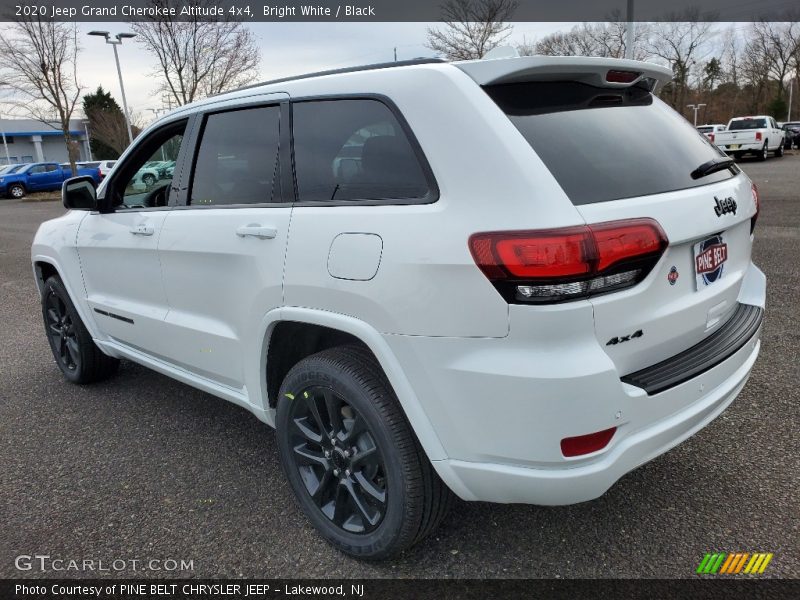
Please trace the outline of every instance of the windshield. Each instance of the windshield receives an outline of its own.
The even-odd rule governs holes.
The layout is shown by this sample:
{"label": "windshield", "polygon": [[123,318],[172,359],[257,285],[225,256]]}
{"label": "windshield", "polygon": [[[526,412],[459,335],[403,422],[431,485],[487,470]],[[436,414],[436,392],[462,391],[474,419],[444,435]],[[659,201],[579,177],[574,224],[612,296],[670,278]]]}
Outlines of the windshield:
{"label": "windshield", "polygon": [[650,93],[648,88],[637,86],[621,89],[600,88],[577,82],[529,82],[491,86],[484,88],[517,128],[545,164],[574,204],[581,205],[667,192],[705,185],[733,177],[732,171],[726,169],[696,180],[690,176],[699,166],[724,155],[684,118]]}
{"label": "windshield", "polygon": [[709,133],[715,130],[714,129],[713,127],[698,127],[697,130],[702,133]]}
{"label": "windshield", "polygon": [[767,126],[766,119],[740,119],[732,121],[731,122],[728,129],[731,130],[742,130],[766,128]]}

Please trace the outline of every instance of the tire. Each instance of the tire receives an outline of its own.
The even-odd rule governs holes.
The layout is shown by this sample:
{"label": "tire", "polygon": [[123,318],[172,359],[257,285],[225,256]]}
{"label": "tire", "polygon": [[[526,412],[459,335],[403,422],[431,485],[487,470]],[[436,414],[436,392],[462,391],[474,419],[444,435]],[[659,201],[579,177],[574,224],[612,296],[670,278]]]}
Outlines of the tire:
{"label": "tire", "polygon": [[155,176],[151,174],[145,174],[142,178],[144,185],[148,188],[152,187],[155,184],[156,180]]}
{"label": "tire", "polygon": [[7,193],[10,198],[17,199],[21,199],[26,195],[26,191],[24,186],[20,184],[12,184],[9,188]]}
{"label": "tire", "polygon": [[759,161],[766,161],[768,158],[769,153],[768,146],[768,140],[765,140],[765,141],[760,153],[757,156]]}
{"label": "tire", "polygon": [[740,161],[743,157],[743,153],[741,152],[734,152],[734,159],[738,161]]}
{"label": "tire", "polygon": [[302,360],[289,371],[280,389],[276,418],[277,438],[281,464],[300,507],[323,538],[344,553],[363,559],[384,559],[396,554],[424,538],[438,526],[452,502],[453,494],[438,477],[419,444],[389,384],[373,356],[359,346],[343,346],[321,352]]}
{"label": "tire", "polygon": [[87,384],[105,379],[117,372],[119,360],[108,356],[99,349],[81,320],[60,278],[53,276],[45,281],[42,302],[42,313],[47,337],[56,362],[66,378],[74,384]]}
{"label": "tire", "polygon": [[776,150],[775,149],[774,156],[777,157],[783,157],[784,153],[784,145],[782,142]]}

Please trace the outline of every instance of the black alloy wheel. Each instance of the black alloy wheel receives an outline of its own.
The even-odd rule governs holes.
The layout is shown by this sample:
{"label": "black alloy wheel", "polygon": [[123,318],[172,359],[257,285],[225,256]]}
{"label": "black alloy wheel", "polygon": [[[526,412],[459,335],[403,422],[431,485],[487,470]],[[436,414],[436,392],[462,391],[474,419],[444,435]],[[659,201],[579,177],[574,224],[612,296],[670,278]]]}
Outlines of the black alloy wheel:
{"label": "black alloy wheel", "polygon": [[63,370],[74,372],[80,369],[81,361],[76,327],[64,301],[54,291],[50,290],[45,299],[45,316],[47,333],[56,358]]}
{"label": "black alloy wheel", "polygon": [[429,535],[443,519],[454,496],[439,477],[417,439],[390,384],[375,357],[364,346],[344,345],[324,350],[302,359],[288,371],[278,392],[276,416],[276,439],[282,468],[294,493],[298,506],[325,540],[347,554],[364,559],[383,559],[396,554]]}
{"label": "black alloy wheel", "polygon": [[382,453],[364,419],[341,395],[326,387],[313,386],[298,393],[291,405],[292,430],[289,434],[294,465],[302,480],[306,490],[317,507],[333,524],[350,533],[369,533],[379,525],[385,514],[387,502],[387,489],[386,470]]}
{"label": "black alloy wheel", "polygon": [[47,338],[57,365],[67,379],[73,383],[84,384],[106,379],[118,370],[119,360],[103,353],[95,343],[76,310],[62,281],[56,276],[51,276],[44,282],[42,292],[42,314]]}

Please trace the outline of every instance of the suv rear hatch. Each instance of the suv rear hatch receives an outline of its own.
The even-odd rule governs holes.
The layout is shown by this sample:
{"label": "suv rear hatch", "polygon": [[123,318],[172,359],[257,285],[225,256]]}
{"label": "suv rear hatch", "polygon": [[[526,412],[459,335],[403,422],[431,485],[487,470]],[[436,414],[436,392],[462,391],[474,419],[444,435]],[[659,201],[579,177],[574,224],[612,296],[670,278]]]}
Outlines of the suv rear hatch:
{"label": "suv rear hatch", "polygon": [[[651,93],[658,81],[669,80],[669,73],[659,67],[643,63],[597,59],[508,59],[505,65],[494,65],[494,76],[486,64],[466,63],[460,66],[477,81],[504,112],[537,153],[591,229],[608,222],[636,223],[656,221],[669,242],[656,263],[647,265],[643,279],[607,289],[605,293],[584,293],[593,306],[596,337],[622,376],[663,361],[695,345],[712,335],[735,313],[742,280],[749,265],[757,201],[749,179],[687,121]],[[623,240],[605,239],[605,244],[623,244]]]}

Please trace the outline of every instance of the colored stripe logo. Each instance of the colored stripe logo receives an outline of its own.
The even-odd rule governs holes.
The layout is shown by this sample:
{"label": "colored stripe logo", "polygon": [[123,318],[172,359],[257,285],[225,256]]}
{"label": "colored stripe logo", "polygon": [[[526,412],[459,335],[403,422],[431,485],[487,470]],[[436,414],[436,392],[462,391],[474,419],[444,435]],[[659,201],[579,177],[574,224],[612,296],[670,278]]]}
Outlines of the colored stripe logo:
{"label": "colored stripe logo", "polygon": [[773,557],[773,553],[749,553],[745,552],[729,553],[720,552],[722,553],[706,553],[696,570],[696,574],[763,574]]}

